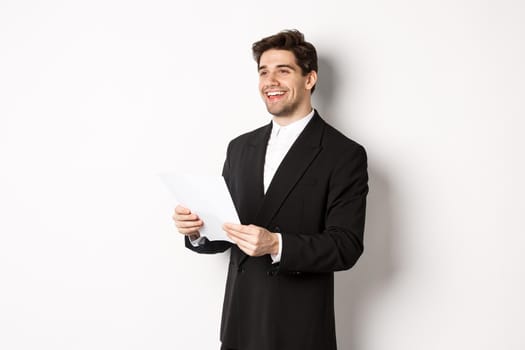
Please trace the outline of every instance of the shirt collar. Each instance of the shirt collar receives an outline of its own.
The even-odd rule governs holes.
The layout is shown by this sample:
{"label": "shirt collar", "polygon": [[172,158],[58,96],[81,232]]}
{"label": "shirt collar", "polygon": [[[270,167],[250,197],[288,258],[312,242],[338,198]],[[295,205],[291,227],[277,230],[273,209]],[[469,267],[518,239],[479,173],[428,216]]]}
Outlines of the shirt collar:
{"label": "shirt collar", "polygon": [[275,137],[281,130],[285,130],[287,134],[292,135],[299,135],[304,129],[308,123],[312,118],[316,110],[312,109],[312,111],[304,117],[285,126],[281,126],[272,119],[272,137]]}

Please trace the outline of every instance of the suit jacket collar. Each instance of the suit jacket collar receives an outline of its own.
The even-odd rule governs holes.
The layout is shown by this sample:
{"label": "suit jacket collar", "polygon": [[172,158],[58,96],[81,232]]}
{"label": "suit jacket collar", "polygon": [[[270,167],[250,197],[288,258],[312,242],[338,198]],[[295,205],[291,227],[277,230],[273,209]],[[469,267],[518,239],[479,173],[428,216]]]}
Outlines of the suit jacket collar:
{"label": "suit jacket collar", "polygon": [[[249,140],[248,147],[249,147],[248,154],[248,159],[246,159],[249,165],[246,170],[247,172],[243,180],[247,182],[246,188],[252,189],[251,196],[254,196],[249,202],[254,204],[260,206],[264,196],[264,167],[267,145],[272,129],[272,124],[271,122],[265,126]],[[252,213],[252,210],[247,211]],[[259,209],[257,208],[255,212]]]}

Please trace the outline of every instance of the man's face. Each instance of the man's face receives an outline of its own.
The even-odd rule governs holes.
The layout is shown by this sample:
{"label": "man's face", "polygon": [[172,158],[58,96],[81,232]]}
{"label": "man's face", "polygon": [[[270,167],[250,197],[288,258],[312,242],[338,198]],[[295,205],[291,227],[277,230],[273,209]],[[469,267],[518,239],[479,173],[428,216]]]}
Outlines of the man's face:
{"label": "man's face", "polygon": [[284,50],[271,49],[266,51],[261,55],[259,65],[259,88],[261,95],[269,113],[277,117],[301,117],[309,113],[311,109],[310,94],[310,90],[315,84],[317,76],[315,72],[311,72],[304,76],[302,74],[301,68],[297,65],[294,54],[290,51]]}

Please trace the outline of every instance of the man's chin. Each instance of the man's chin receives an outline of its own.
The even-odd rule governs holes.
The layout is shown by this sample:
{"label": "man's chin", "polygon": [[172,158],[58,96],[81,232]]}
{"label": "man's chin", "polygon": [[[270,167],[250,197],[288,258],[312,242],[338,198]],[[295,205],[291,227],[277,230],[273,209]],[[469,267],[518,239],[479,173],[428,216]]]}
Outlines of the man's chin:
{"label": "man's chin", "polygon": [[275,106],[271,106],[267,105],[267,111],[272,115],[276,117],[285,117],[289,114],[289,110],[285,108],[280,108]]}

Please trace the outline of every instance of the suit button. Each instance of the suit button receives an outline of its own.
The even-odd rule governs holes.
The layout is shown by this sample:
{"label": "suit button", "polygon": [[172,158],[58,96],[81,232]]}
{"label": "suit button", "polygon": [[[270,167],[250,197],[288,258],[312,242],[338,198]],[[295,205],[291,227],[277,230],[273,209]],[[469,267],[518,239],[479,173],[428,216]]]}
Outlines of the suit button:
{"label": "suit button", "polygon": [[243,273],[245,271],[244,268],[240,267],[238,269],[238,273]]}
{"label": "suit button", "polygon": [[267,275],[271,277],[275,276],[277,272],[278,271],[272,270],[271,270],[267,272]]}

